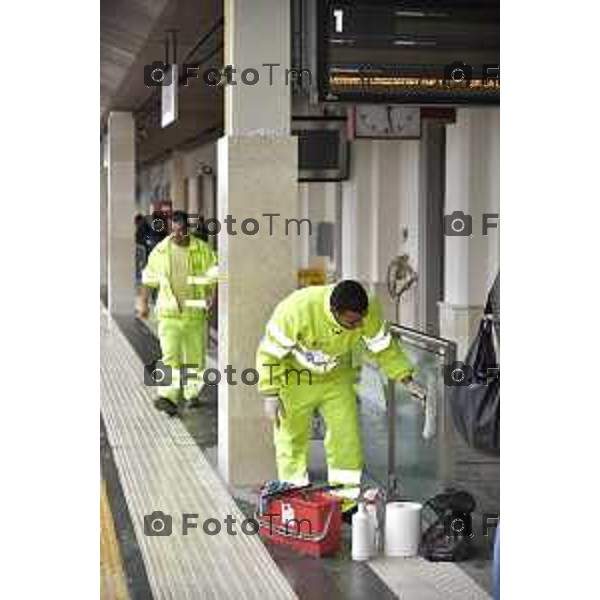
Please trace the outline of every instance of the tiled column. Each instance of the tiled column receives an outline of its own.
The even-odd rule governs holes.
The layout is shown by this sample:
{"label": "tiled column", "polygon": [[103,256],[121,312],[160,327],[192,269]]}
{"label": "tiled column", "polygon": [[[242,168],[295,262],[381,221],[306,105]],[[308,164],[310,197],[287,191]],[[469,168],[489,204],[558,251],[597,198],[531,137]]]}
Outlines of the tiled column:
{"label": "tiled column", "polygon": [[483,213],[499,213],[499,108],[479,108],[475,109],[458,109],[456,123],[447,127],[446,152],[446,183],[445,214],[449,215],[455,211],[461,211],[472,217],[472,236],[445,236],[445,301],[440,304],[440,331],[442,336],[458,342],[458,357],[463,358],[475,333],[488,291],[493,281],[498,264],[499,229],[490,229],[487,236],[482,234]]}
{"label": "tiled column", "polygon": [[197,215],[200,211],[200,201],[198,179],[197,175],[191,175],[187,180],[187,211],[189,215]]}
{"label": "tiled column", "polygon": [[218,216],[214,213],[214,209],[215,177],[209,174],[210,175],[203,175],[202,180],[203,213],[206,219],[215,218]]}
{"label": "tiled column", "polygon": [[[219,286],[219,368],[222,372],[230,363],[236,369],[238,385],[221,384],[219,388],[218,441],[218,458],[220,474],[232,485],[253,485],[276,476],[271,423],[265,418],[256,385],[246,385],[241,382],[241,371],[255,367],[256,350],[268,319],[276,304],[295,288],[292,238],[285,233],[284,219],[297,218],[297,140],[290,135],[290,85],[285,85],[284,68],[290,68],[290,3],[277,0],[225,0],[225,62],[237,69],[236,77],[238,85],[225,85],[225,136],[218,141],[218,218],[222,225],[228,214],[236,219],[237,235],[229,235],[222,229],[219,239],[219,267],[228,280]],[[239,74],[247,67],[259,70],[261,80],[255,85],[243,85]],[[261,227],[256,235],[245,235],[241,229],[242,220],[255,218]],[[270,236],[268,220],[262,213],[279,213]],[[272,86],[264,63],[279,63],[282,67],[274,68]]]}
{"label": "tiled column", "polygon": [[135,237],[134,233],[135,193],[135,137],[134,120],[132,114],[127,112],[111,112],[108,121],[108,290],[108,309],[112,315],[133,313],[134,308],[135,278]]}

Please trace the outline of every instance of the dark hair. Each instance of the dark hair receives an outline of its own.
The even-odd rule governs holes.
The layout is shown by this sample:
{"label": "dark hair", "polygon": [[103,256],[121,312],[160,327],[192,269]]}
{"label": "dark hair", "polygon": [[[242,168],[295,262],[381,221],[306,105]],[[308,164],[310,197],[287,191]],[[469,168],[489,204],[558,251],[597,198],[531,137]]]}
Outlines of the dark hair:
{"label": "dark hair", "polygon": [[346,311],[350,311],[357,312],[364,315],[367,311],[368,307],[368,297],[366,291],[360,283],[352,280],[346,280],[337,284],[331,293],[330,302],[331,309],[337,312]]}
{"label": "dark hair", "polygon": [[180,225],[187,226],[188,224],[188,216],[186,212],[181,210],[174,210],[171,216],[171,220],[175,223],[179,224]]}

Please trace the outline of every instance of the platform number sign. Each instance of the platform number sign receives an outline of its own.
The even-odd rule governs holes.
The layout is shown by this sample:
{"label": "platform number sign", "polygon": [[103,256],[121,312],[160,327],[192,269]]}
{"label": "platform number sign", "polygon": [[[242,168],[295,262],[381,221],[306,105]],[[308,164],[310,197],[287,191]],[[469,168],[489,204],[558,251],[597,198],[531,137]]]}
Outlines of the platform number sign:
{"label": "platform number sign", "polygon": [[344,13],[343,9],[335,8],[337,9],[333,9],[333,15],[335,23],[335,33],[343,33],[343,23]]}

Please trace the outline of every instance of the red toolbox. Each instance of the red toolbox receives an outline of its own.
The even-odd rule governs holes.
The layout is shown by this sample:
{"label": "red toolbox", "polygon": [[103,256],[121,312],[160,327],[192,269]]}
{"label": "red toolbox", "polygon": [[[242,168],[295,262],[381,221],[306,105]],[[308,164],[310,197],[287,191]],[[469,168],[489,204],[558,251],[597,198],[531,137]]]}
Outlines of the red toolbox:
{"label": "red toolbox", "polygon": [[277,495],[271,499],[267,499],[265,510],[258,515],[261,535],[275,543],[288,544],[294,551],[315,556],[324,556],[334,554],[340,547],[342,518],[341,499],[322,490],[290,490]]}

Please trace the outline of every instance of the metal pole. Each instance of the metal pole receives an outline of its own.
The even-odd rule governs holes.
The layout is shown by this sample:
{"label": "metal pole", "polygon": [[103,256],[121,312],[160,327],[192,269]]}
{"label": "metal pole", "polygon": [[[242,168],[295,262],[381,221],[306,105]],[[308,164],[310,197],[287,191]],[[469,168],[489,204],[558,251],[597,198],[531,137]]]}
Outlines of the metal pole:
{"label": "metal pole", "polygon": [[[451,413],[448,403],[448,390],[444,383],[443,378],[440,378],[438,384],[438,398],[437,413],[438,435],[438,451],[439,479],[444,489],[448,487],[454,478],[453,467],[454,462],[453,441],[453,425]],[[456,343],[451,343],[445,348],[444,355],[444,365],[452,364],[456,358]]]}
{"label": "metal pole", "polygon": [[398,479],[395,472],[396,468],[395,461],[395,448],[396,426],[395,420],[396,414],[396,405],[395,380],[389,379],[387,387],[387,405],[388,427],[388,477],[386,495],[388,499],[392,498],[399,492],[398,487]]}

